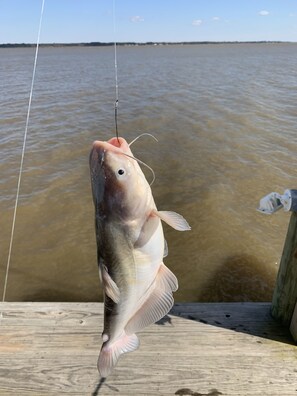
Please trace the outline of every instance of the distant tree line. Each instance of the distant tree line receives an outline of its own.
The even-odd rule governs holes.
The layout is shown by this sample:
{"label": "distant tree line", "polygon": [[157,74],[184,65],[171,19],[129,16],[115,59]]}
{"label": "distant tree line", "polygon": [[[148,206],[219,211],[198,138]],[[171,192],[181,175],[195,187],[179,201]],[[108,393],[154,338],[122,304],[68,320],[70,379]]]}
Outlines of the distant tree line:
{"label": "distant tree line", "polygon": [[[223,44],[266,44],[289,43],[282,41],[187,41],[185,42],[139,42],[117,42],[117,46],[142,46],[173,45],[188,45]],[[100,47],[113,46],[115,42],[90,42],[88,43],[45,43],[39,45],[42,47]],[[8,43],[6,44],[0,44],[0,48],[28,48],[35,47],[37,44],[25,43]]]}

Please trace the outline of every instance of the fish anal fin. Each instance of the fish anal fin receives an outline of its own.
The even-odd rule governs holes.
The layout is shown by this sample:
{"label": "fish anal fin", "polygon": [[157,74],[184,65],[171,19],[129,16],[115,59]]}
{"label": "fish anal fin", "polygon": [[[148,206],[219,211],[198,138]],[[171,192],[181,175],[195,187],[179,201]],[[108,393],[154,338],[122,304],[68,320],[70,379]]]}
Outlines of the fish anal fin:
{"label": "fish anal fin", "polygon": [[120,300],[120,291],[117,285],[113,280],[109,274],[106,266],[101,264],[100,269],[100,270],[104,291],[108,297],[110,297],[117,304]]}
{"label": "fish anal fin", "polygon": [[170,226],[175,229],[179,231],[184,231],[191,230],[191,228],[187,221],[184,218],[184,217],[179,214],[175,212],[169,211],[161,211],[153,210],[152,214],[159,217],[159,218],[165,222]]}
{"label": "fish anal fin", "polygon": [[109,375],[116,364],[121,354],[134,351],[138,348],[139,344],[139,340],[135,334],[127,335],[125,332],[121,337],[116,340],[112,342],[108,341],[102,345],[97,364],[98,370],[101,376],[101,377],[105,378]]}
{"label": "fish anal fin", "polygon": [[149,290],[150,292],[148,296],[140,307],[126,325],[125,330],[127,334],[132,334],[141,330],[151,324],[155,323],[168,313],[172,307],[174,302],[172,291],[176,291],[178,287],[177,280],[174,274],[162,263],[155,279]]}

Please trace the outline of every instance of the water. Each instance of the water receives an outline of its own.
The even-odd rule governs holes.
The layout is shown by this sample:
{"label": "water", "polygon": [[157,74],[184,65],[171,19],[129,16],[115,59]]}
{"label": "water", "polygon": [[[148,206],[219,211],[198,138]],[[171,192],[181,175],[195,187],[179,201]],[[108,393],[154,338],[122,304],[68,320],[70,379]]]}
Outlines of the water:
{"label": "water", "polygon": [[[170,253],[165,262],[178,277],[180,287],[174,298],[178,301],[270,301],[290,215],[280,212],[272,216],[262,215],[255,210],[261,197],[272,191],[283,192],[285,188],[296,188],[297,44],[229,45],[159,46],[118,47],[119,96],[119,131],[128,141],[145,132],[155,134],[159,143],[145,136],[134,144],[133,153],[154,168],[157,178],[153,186],[153,192],[159,209],[176,211],[184,215],[192,226],[192,232],[180,233],[164,225]],[[97,301],[103,299],[98,280],[94,226],[94,214],[89,177],[88,156],[93,139],[109,139],[114,133],[114,105],[115,93],[113,48],[40,48],[28,135],[7,292],[7,300]],[[0,129],[0,261],[1,292],[7,258],[13,210],[34,58],[34,49],[0,49],[1,108]]]}

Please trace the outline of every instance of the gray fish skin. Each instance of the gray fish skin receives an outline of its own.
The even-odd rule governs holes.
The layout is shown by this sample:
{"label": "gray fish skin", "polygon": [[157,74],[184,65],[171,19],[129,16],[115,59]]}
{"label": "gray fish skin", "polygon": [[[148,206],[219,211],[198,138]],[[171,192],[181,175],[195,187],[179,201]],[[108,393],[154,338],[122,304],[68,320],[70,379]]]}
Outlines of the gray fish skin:
{"label": "gray fish skin", "polygon": [[95,223],[99,271],[104,293],[104,329],[102,335],[103,343],[98,360],[98,369],[102,377],[107,377],[115,366],[120,355],[138,348],[139,342],[135,333],[162,318],[171,308],[173,304],[172,292],[178,289],[177,279],[174,274],[164,265],[163,260],[165,245],[161,219],[165,221],[177,230],[190,230],[189,225],[183,217],[173,212],[158,212],[149,186],[137,162],[128,156],[133,156],[128,144],[123,138],[114,138],[106,142],[95,141],[90,156],[90,169],[93,198],[95,209]]}

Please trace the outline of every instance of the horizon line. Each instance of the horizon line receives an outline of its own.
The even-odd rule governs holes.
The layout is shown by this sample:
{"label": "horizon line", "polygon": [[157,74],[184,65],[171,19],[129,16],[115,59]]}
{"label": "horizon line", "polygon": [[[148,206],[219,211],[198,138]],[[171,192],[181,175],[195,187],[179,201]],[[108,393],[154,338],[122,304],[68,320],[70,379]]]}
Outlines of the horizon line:
{"label": "horizon line", "polygon": [[[90,42],[72,42],[66,43],[62,42],[60,43],[56,42],[48,43],[40,43],[39,46],[44,47],[51,46],[53,47],[64,46],[114,46],[115,44],[119,46],[134,46],[157,45],[184,45],[219,44],[277,44],[286,43],[295,44],[295,41],[283,40],[235,40],[231,41],[227,40],[220,41],[210,40],[204,40],[202,41],[154,41],[136,42],[132,41],[120,42],[102,42],[98,41]],[[36,43],[1,43],[0,48],[32,47],[36,46]]]}

